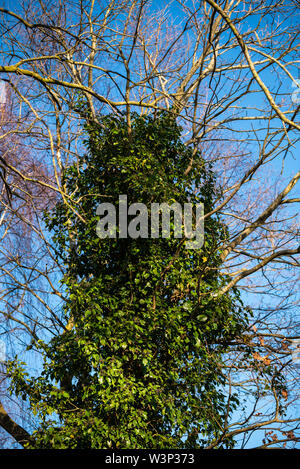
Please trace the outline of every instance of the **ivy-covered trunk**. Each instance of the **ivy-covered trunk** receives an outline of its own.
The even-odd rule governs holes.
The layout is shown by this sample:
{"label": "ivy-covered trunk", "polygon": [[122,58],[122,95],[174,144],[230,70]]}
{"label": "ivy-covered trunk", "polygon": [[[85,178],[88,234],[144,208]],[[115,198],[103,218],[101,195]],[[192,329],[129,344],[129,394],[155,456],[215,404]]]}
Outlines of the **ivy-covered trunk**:
{"label": "ivy-covered trunk", "polygon": [[[221,439],[224,425],[239,401],[234,395],[228,402],[226,383],[222,371],[222,362],[232,340],[241,334],[248,319],[236,289],[219,297],[213,294],[227,281],[220,274],[220,245],[228,233],[218,216],[206,217],[204,243],[201,249],[186,249],[186,238],[173,237],[173,223],[170,238],[98,238],[96,231],[98,218],[96,211],[99,203],[110,202],[118,209],[119,195],[127,195],[128,205],[137,202],[145,204],[150,209],[151,203],[204,203],[205,214],[212,210],[214,201],[219,195],[212,171],[197,152],[183,143],[180,128],[173,117],[166,113],[156,116],[141,117],[132,114],[130,134],[125,119],[105,115],[98,123],[85,122],[87,152],[78,163],[66,169],[64,179],[70,198],[67,205],[63,200],[45,218],[65,269],[63,284],[68,296],[64,306],[66,329],[48,344],[39,343],[45,358],[44,369],[38,378],[28,377],[16,362],[11,365],[12,381],[16,391],[28,398],[40,417],[40,428],[34,435],[32,448],[200,448],[220,438],[219,447],[230,447],[233,441]],[[187,171],[192,158],[192,169]]]}

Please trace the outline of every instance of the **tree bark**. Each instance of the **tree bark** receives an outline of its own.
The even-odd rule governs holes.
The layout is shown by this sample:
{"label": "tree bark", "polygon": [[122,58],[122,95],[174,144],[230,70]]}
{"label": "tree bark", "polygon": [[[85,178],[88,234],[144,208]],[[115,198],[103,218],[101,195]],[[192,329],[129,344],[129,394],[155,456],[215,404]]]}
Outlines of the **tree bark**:
{"label": "tree bark", "polygon": [[1,402],[0,403],[0,423],[1,427],[15,439],[20,445],[24,447],[27,443],[29,443],[31,439],[31,435],[11,418],[5,410]]}

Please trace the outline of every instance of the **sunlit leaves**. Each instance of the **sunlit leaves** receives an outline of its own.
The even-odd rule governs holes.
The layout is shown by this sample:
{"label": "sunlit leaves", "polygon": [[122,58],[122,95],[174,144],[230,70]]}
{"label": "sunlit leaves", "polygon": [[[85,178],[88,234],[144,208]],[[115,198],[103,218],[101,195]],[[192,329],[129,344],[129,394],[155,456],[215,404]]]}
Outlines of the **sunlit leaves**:
{"label": "sunlit leaves", "polygon": [[[223,421],[238,402],[234,399],[228,404],[224,390],[225,381],[222,372],[222,358],[227,349],[226,343],[241,333],[246,319],[237,292],[216,298],[211,294],[226,282],[219,272],[221,242],[227,231],[217,217],[208,219],[205,226],[205,243],[201,250],[187,250],[181,240],[172,238],[142,239],[99,239],[96,234],[96,205],[103,201],[118,203],[119,194],[128,194],[129,202],[142,202],[148,206],[151,202],[204,202],[206,211],[211,211],[216,193],[213,173],[204,164],[200,154],[193,156],[195,163],[192,171],[185,175],[193,151],[181,141],[181,130],[167,113],[154,117],[132,116],[132,126],[130,135],[125,120],[110,116],[103,117],[100,124],[85,124],[87,154],[82,156],[82,161],[66,170],[64,180],[84,223],[64,202],[57,204],[56,209],[46,215],[47,226],[53,231],[58,250],[66,267],[64,281],[67,297],[64,307],[66,319],[72,318],[75,327],[52,340],[47,350],[42,375],[26,384],[16,375],[15,382],[30,398],[42,420],[41,428],[36,434],[35,447],[50,448],[163,448],[200,447],[221,434]],[[57,416],[56,422],[47,418],[54,408]],[[230,446],[232,442],[224,440],[222,446]]]}

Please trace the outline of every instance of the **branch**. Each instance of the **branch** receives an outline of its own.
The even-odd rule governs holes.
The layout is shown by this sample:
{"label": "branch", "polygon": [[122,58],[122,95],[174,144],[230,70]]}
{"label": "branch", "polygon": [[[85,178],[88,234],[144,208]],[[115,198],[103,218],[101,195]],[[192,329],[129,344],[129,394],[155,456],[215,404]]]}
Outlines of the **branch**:
{"label": "branch", "polygon": [[248,276],[264,267],[267,264],[273,260],[278,257],[287,256],[291,256],[300,253],[300,246],[296,249],[290,249],[282,250],[278,252],[276,252],[262,260],[262,261],[252,268],[250,269],[245,269],[224,287],[219,291],[218,292],[213,294],[214,297],[221,295],[225,293],[229,290],[244,277]]}
{"label": "branch", "polygon": [[264,93],[272,108],[280,119],[287,124],[292,127],[296,129],[300,130],[300,125],[299,125],[287,118],[285,114],[279,109],[274,100],[268,88],[261,79],[254,65],[250,56],[248,48],[244,41],[242,35],[238,31],[231,20],[226,13],[215,1],[211,0],[206,0],[222,17],[226,22],[232,31],[236,38],[242,50],[254,78]]}
{"label": "branch", "polygon": [[31,435],[11,418],[5,410],[1,402],[0,403],[0,426],[14,438],[21,446],[25,447],[25,445],[29,443],[31,439]]}
{"label": "branch", "polygon": [[271,216],[274,211],[280,204],[284,203],[284,198],[292,189],[300,178],[300,172],[298,172],[291,180],[286,187],[261,214],[251,225],[243,230],[229,245],[225,250],[222,256],[223,262],[230,252],[237,246],[248,236],[260,226],[262,226],[265,221]]}

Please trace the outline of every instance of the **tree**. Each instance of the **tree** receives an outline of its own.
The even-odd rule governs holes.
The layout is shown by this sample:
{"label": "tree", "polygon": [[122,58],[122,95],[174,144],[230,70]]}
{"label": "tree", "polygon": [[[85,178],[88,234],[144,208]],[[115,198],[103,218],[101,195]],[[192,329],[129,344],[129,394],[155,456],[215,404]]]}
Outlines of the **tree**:
{"label": "tree", "polygon": [[[55,238],[67,271],[63,281],[68,293],[65,310],[74,327],[43,346],[45,351],[45,368],[38,378],[27,379],[16,363],[11,369],[12,383],[17,393],[29,397],[33,408],[41,414],[41,426],[34,438],[33,447],[53,448],[154,448],[195,447],[219,438],[221,447],[230,445],[231,441],[222,439],[223,424],[237,404],[237,396],[227,398],[224,392],[225,379],[222,373],[222,356],[227,350],[227,344],[245,329],[245,316],[237,292],[215,298],[211,294],[225,283],[219,272],[220,246],[225,234],[225,228],[216,216],[206,224],[205,244],[203,249],[187,250],[183,241],[175,238],[140,239],[97,238],[94,206],[103,198],[117,205],[119,194],[128,193],[128,203],[141,202],[150,207],[151,202],[203,202],[209,212],[215,192],[213,176],[199,155],[194,155],[199,163],[184,177],[193,151],[180,140],[180,131],[174,119],[167,114],[156,118],[132,116],[130,134],[125,120],[106,115],[99,124],[87,125],[89,154],[67,169],[65,179],[70,196],[75,193],[81,202],[77,210],[81,215],[80,219],[61,202],[48,217],[48,226],[56,231]],[[53,421],[52,413],[58,414],[58,422]]]}
{"label": "tree", "polygon": [[[70,194],[62,176],[70,165],[79,164],[84,148],[78,95],[83,96],[88,108],[90,122],[96,125],[100,115],[124,116],[130,133],[134,111],[140,115],[158,115],[161,111],[175,114],[184,132],[183,142],[193,150],[185,173],[192,171],[200,153],[207,169],[211,163],[216,185],[210,212],[205,213],[206,224],[217,215],[229,234],[222,239],[219,275],[224,280],[214,292],[216,296],[226,295],[238,287],[245,303],[250,305],[254,316],[246,334],[232,342],[223,371],[226,378],[228,397],[238,392],[241,404],[228,421],[223,423],[223,432],[227,439],[233,438],[237,447],[292,447],[297,440],[299,422],[295,410],[299,372],[294,358],[295,344],[299,340],[297,310],[298,225],[296,220],[298,197],[295,190],[299,177],[294,165],[298,149],[299,111],[297,68],[297,1],[204,2],[180,1],[159,8],[155,2],[113,0],[102,4],[94,2],[28,2],[11,10],[0,7],[2,17],[1,76],[10,92],[15,111],[12,126],[6,125],[1,139],[18,137],[35,161],[43,162],[48,172],[33,173],[30,165],[21,166],[18,159],[5,160],[6,182],[14,190],[9,208],[6,189],[1,195],[3,246],[1,264],[1,279],[6,279],[1,293],[2,339],[13,342],[24,361],[40,360],[39,340],[48,341],[70,327],[61,308],[66,299],[58,281],[65,273],[41,216],[48,198],[61,198],[65,207],[83,222],[80,214],[81,200]],[[24,243],[14,244],[14,220],[22,220],[37,247],[33,256],[26,255]],[[29,190],[34,217],[23,216],[28,202],[21,206],[15,181],[23,194]],[[15,423],[11,412],[3,411],[0,420],[13,429]],[[284,379],[280,389],[276,384],[279,370]],[[23,426],[31,433],[34,424],[24,422]]]}

